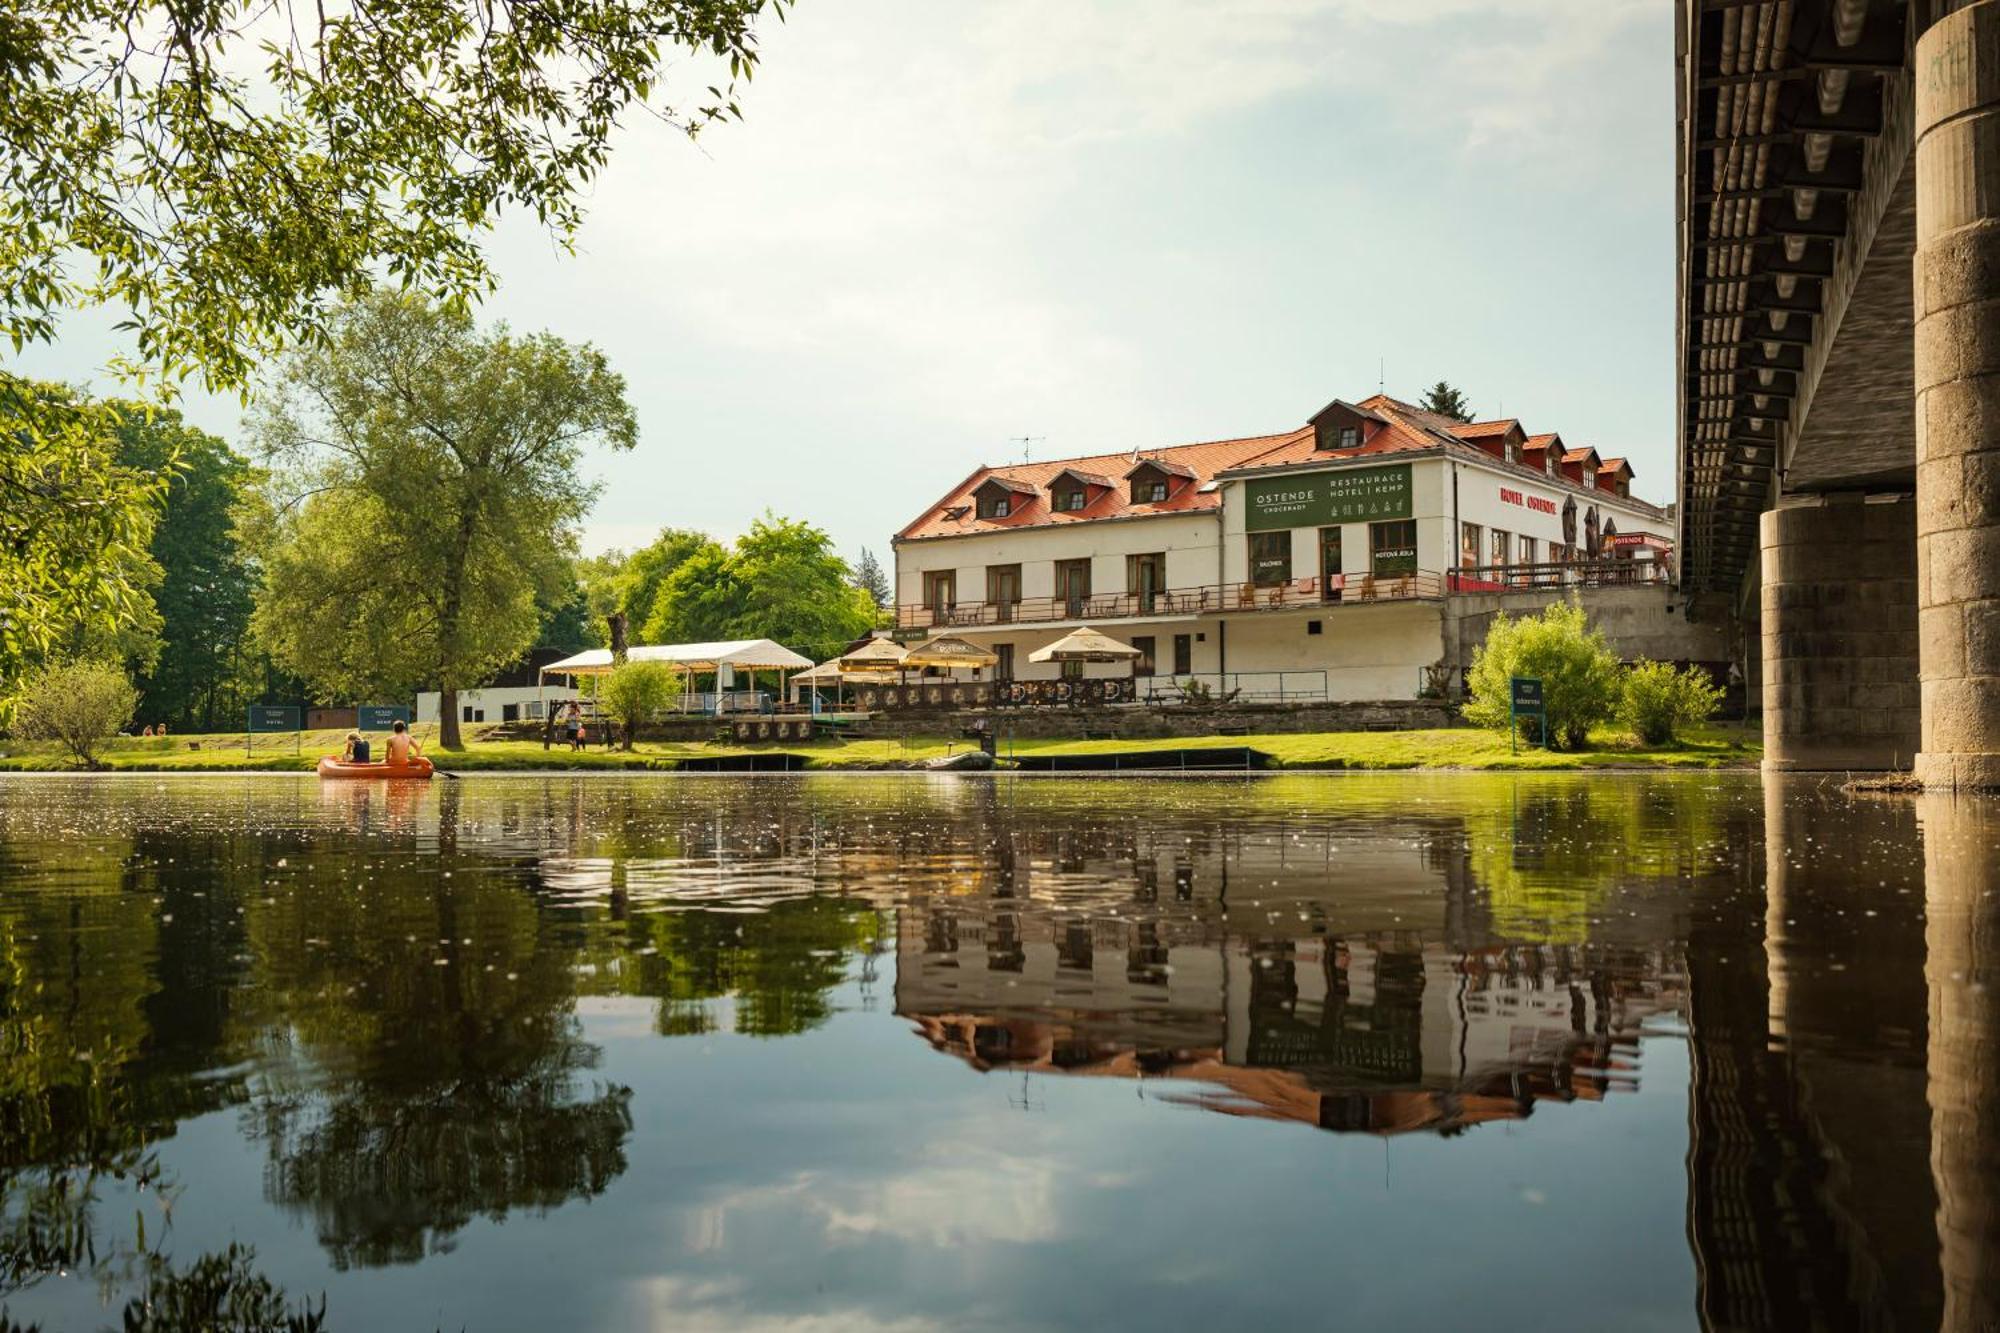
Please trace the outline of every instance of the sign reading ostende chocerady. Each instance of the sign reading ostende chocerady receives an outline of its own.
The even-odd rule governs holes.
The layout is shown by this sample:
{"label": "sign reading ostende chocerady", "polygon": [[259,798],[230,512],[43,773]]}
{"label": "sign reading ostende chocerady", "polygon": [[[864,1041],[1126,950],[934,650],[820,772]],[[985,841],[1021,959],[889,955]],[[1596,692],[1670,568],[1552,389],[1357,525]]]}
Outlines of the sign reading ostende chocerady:
{"label": "sign reading ostende chocerady", "polygon": [[1255,531],[1360,522],[1401,520],[1412,517],[1412,467],[1408,464],[1334,471],[1246,483],[1246,530]]}

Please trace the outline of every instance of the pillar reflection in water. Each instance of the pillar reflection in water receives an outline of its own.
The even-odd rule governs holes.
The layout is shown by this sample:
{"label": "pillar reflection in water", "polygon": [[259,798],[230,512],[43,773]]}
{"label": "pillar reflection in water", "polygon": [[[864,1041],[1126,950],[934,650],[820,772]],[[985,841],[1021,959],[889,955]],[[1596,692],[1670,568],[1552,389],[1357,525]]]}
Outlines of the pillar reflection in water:
{"label": "pillar reflection in water", "polygon": [[2000,804],[1984,799],[1955,799],[1939,795],[1919,801],[1925,849],[1929,1019],[1928,1062],[1933,1174],[1938,1194],[1937,1229],[1944,1290],[1943,1329],[1968,1331],[2000,1328]]}

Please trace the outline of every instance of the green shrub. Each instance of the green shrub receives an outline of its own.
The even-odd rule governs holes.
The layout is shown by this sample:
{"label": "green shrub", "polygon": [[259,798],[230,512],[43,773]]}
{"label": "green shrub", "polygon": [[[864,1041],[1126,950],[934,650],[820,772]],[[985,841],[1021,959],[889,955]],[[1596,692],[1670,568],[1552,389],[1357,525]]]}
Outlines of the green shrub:
{"label": "green shrub", "polygon": [[1483,644],[1476,650],[1469,676],[1470,698],[1462,712],[1473,724],[1504,731],[1509,727],[1511,683],[1513,677],[1534,677],[1542,680],[1549,749],[1579,749],[1585,743],[1590,727],[1611,717],[1620,698],[1617,658],[1577,604],[1561,602],[1550,604],[1540,616],[1515,619],[1502,614],[1495,619]]}
{"label": "green shrub", "polygon": [[138,704],[138,693],[120,667],[97,662],[68,662],[46,665],[28,679],[16,700],[12,731],[22,739],[59,741],[85,767],[98,768],[97,752],[100,745],[130,723]]}
{"label": "green shrub", "polygon": [[1640,661],[1625,677],[1617,715],[1642,743],[1662,746],[1674,741],[1683,727],[1706,721],[1714,714],[1723,696],[1722,689],[1713,684],[1708,674],[1695,666],[1681,670],[1662,662]]}
{"label": "green shrub", "polygon": [[623,748],[630,750],[635,728],[672,705],[685,688],[682,674],[672,666],[660,662],[629,661],[617,668],[604,683],[599,702],[602,709],[619,722],[623,731]]}

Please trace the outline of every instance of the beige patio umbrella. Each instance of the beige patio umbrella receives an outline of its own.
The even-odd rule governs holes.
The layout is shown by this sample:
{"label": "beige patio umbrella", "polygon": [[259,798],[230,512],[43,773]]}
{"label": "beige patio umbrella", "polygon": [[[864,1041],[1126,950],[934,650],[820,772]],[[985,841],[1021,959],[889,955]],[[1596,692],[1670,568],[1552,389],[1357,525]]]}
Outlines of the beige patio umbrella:
{"label": "beige patio umbrella", "polygon": [[892,640],[885,638],[873,638],[865,645],[837,658],[838,668],[842,673],[896,671],[905,667],[906,650]]}
{"label": "beige patio umbrella", "polygon": [[1093,628],[1083,627],[1030,654],[1030,663],[1067,662],[1110,662],[1135,661],[1143,655],[1140,650],[1116,640]]}
{"label": "beige patio umbrella", "polygon": [[959,637],[947,635],[934,637],[910,648],[902,660],[902,665],[911,668],[935,667],[946,668],[978,668],[995,666],[999,660],[998,654]]}

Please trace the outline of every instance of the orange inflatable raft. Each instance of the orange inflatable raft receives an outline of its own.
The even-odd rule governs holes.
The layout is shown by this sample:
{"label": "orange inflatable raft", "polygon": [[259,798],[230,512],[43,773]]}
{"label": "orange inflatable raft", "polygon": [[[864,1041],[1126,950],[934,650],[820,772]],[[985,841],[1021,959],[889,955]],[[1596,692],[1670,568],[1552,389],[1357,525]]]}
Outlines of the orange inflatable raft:
{"label": "orange inflatable raft", "polygon": [[404,764],[392,764],[384,762],[362,763],[349,763],[329,755],[320,759],[317,770],[319,776],[324,779],[431,779],[434,770],[431,762],[419,754]]}

